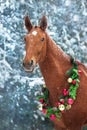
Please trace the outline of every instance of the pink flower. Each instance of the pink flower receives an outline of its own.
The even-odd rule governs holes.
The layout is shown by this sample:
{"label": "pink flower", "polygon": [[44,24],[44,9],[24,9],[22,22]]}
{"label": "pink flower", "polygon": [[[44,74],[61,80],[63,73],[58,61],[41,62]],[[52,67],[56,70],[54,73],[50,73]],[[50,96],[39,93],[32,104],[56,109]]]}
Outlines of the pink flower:
{"label": "pink flower", "polygon": [[72,105],[74,102],[75,101],[71,98],[69,98],[67,102],[68,102],[69,105]]}
{"label": "pink flower", "polygon": [[57,117],[53,114],[50,115],[50,120],[53,120]]}
{"label": "pink flower", "polygon": [[66,89],[63,90],[63,95],[66,96],[69,94],[69,91]]}

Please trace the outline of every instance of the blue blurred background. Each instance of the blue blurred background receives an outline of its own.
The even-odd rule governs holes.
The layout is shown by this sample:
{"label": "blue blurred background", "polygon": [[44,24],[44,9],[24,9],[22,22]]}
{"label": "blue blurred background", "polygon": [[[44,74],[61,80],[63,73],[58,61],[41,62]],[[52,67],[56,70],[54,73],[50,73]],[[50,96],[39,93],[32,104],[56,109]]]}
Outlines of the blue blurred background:
{"label": "blue blurred background", "polygon": [[[24,23],[24,16],[29,15],[33,24],[38,25],[40,20],[43,15],[46,15],[48,19],[48,28],[47,30],[49,34],[56,42],[65,52],[70,54],[81,61],[82,63],[87,64],[87,0],[0,0],[0,130],[53,130],[53,124],[49,120],[45,119],[37,109],[38,102],[37,102],[36,98],[41,88],[40,85],[44,84],[43,78],[41,74],[38,66],[37,66],[32,74],[29,74],[24,71],[22,65],[22,61],[25,53],[24,48],[24,35],[25,35],[27,31],[25,30]],[[87,128],[83,129],[87,130]]]}

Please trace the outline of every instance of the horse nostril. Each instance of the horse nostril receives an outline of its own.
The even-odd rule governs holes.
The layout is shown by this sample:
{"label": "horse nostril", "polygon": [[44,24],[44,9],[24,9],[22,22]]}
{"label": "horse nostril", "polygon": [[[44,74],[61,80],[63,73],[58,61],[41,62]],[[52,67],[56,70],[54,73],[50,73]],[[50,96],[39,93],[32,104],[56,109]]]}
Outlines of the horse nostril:
{"label": "horse nostril", "polygon": [[32,59],[29,63],[29,66],[32,66],[34,62],[33,61]]}
{"label": "horse nostril", "polygon": [[25,63],[23,61],[23,66],[25,66]]}

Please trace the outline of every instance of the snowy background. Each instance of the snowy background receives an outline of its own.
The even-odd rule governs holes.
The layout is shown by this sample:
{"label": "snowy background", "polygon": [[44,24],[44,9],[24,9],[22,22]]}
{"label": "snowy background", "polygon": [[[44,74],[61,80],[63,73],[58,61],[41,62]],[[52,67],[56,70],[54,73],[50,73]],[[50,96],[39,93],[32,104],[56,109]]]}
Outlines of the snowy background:
{"label": "snowy background", "polygon": [[50,35],[56,42],[58,44],[62,47],[63,50],[80,60],[82,62],[86,64],[87,62],[87,0],[0,0],[0,130],[53,130],[53,124],[42,116],[41,117],[41,113],[37,111],[37,107],[38,101],[37,103],[36,97],[38,93],[40,90],[40,85],[44,83],[43,79],[38,66],[36,68],[32,74],[25,73],[22,67],[22,60],[24,56],[25,53],[24,48],[24,36],[26,33],[26,31],[24,27],[24,19],[25,15],[29,15],[33,24],[38,25],[39,21],[40,18],[44,15],[46,15],[48,19],[48,30],[47,30]]}

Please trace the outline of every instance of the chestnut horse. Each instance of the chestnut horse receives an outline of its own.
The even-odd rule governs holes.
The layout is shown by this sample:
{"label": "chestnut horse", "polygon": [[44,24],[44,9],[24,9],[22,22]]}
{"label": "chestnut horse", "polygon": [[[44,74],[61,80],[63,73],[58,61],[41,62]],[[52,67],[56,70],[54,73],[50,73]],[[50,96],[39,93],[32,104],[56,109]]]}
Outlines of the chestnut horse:
{"label": "chestnut horse", "polygon": [[[37,63],[38,63],[43,76],[45,81],[45,83],[49,91],[50,95],[49,97],[50,105],[53,106],[55,105],[55,102],[57,102],[58,98],[61,94],[64,87],[67,84],[66,79],[66,71],[70,69],[72,66],[70,59],[70,58],[71,57],[64,53],[64,51],[58,46],[56,44],[50,37],[46,31],[47,25],[47,20],[45,16],[43,16],[40,22],[40,25],[38,26],[33,26],[28,16],[26,16],[25,19],[25,24],[27,31],[28,29],[28,35],[27,33],[24,39],[25,41],[25,47],[26,53],[25,57],[23,61],[23,66],[26,72],[32,72]],[[79,63],[78,67],[82,72],[80,79],[79,87],[77,91],[77,97],[71,109],[63,113],[61,118],[60,119],[60,120],[55,119],[53,122],[56,130],[81,130],[82,126],[86,125],[87,121],[87,68],[81,63]]]}

